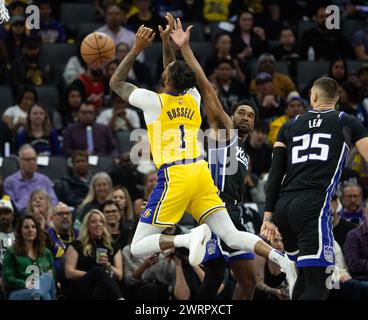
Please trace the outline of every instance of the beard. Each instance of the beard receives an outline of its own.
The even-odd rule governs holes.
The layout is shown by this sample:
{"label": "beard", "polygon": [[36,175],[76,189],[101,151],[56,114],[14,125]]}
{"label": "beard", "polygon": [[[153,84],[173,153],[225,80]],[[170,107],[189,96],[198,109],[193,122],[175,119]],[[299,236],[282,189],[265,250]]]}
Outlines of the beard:
{"label": "beard", "polygon": [[234,129],[238,130],[239,133],[243,135],[251,133],[250,132],[250,128],[246,125],[242,125],[239,123],[235,125],[234,124]]}

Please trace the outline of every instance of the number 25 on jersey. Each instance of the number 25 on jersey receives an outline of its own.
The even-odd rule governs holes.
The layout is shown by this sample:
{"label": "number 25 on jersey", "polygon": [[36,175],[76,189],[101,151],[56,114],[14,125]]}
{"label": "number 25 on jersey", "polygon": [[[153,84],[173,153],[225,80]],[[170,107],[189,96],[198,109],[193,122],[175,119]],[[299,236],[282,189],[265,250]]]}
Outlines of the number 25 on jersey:
{"label": "number 25 on jersey", "polygon": [[[320,143],[324,140],[331,139],[331,134],[317,133],[319,134],[307,134],[299,136],[293,137],[293,142],[295,143],[301,140],[301,145],[297,145],[292,148],[292,164],[302,163],[308,160],[315,160],[326,161],[328,158],[329,148],[329,144]],[[302,151],[307,151],[308,154],[306,154]],[[301,155],[302,152],[305,155]],[[313,152],[310,150],[313,149]]]}

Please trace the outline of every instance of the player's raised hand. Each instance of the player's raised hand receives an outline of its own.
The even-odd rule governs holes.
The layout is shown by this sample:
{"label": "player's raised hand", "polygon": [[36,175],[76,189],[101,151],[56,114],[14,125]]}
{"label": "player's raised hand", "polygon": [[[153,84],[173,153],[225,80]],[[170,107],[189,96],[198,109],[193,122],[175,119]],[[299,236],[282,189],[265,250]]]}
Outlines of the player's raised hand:
{"label": "player's raised hand", "polygon": [[146,27],[143,25],[141,25],[136,33],[136,37],[134,47],[137,50],[141,51],[143,50],[150,45],[151,45],[154,39],[155,35],[153,29]]}
{"label": "player's raised hand", "polygon": [[160,24],[158,27],[162,41],[169,40],[170,38],[170,36],[174,28],[174,20],[173,16],[169,13],[166,13],[165,18],[166,18],[168,25],[167,23],[165,30]]}
{"label": "player's raised hand", "polygon": [[175,21],[174,19],[174,30],[171,35],[171,37],[176,45],[181,49],[182,48],[186,45],[189,45],[190,33],[190,32],[193,27],[193,25],[190,25],[186,30],[186,31],[183,30],[181,22],[179,18],[178,17]]}

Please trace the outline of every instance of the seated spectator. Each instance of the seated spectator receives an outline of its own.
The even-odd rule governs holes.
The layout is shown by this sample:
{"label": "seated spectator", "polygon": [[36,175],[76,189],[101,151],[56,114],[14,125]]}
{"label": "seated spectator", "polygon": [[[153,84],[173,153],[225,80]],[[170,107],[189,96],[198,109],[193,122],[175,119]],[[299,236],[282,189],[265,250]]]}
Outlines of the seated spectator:
{"label": "seated spectator", "polygon": [[364,95],[367,96],[368,94],[368,64],[363,64],[359,69],[357,73],[357,78],[358,76],[359,83],[362,88],[364,92]]}
{"label": "seated spectator", "polygon": [[76,208],[80,205],[87,194],[89,189],[89,185],[91,178],[91,173],[90,168],[88,162],[88,153],[85,151],[80,151],[76,150],[78,151],[73,152],[71,157],[72,163],[72,175],[68,176],[62,177],[57,189],[56,189],[59,200],[63,202],[72,207]]}
{"label": "seated spectator", "polygon": [[262,72],[257,75],[255,79],[256,93],[251,97],[254,102],[259,110],[259,118],[263,121],[270,123],[278,117],[283,115],[285,106],[284,98],[275,94],[274,85],[274,80],[269,73]]}
{"label": "seated spectator", "polygon": [[3,274],[2,268],[3,270],[4,257],[6,250],[14,244],[15,236],[14,232],[15,230],[14,226],[15,222],[15,217],[14,210],[9,197],[5,196],[0,200],[0,301],[1,299],[1,293],[5,290],[4,286],[2,272]]}
{"label": "seated spectator", "polygon": [[351,46],[347,39],[342,35],[341,30],[335,29],[328,29],[326,23],[328,16],[325,6],[319,6],[314,13],[313,19],[315,23],[315,27],[307,30],[303,33],[300,45],[300,54],[303,60],[307,60],[308,48],[313,47],[315,54],[315,59],[328,61],[335,57],[337,54],[345,58],[349,57],[351,53]]}
{"label": "seated spectator", "polygon": [[368,248],[367,244],[368,240],[368,219],[364,219],[366,220],[359,226],[349,232],[346,238],[344,246],[344,250],[345,258],[348,268],[350,274],[353,279],[368,281]]}
{"label": "seated spectator", "polygon": [[[339,85],[340,86],[348,80],[348,74],[349,76],[348,67],[346,60],[340,57],[336,57],[336,58],[331,59],[328,70],[329,71],[325,74],[321,76],[324,76],[329,77],[335,80]],[[309,99],[310,93],[310,89],[312,88],[313,84],[319,77],[317,77],[313,79],[304,87],[306,88],[300,88],[302,89],[301,94],[305,99]]]}
{"label": "seated spectator", "polygon": [[[339,245],[335,240],[334,242],[335,266],[330,285],[333,288],[330,290],[328,300],[367,300],[368,296],[368,281],[360,281],[352,278],[348,270],[341,247]],[[336,287],[336,283],[338,286]]]}
{"label": "seated spectator", "polygon": [[29,144],[33,146],[38,155],[56,156],[60,154],[60,144],[58,135],[56,130],[52,127],[47,110],[43,106],[35,104],[28,109],[26,125],[25,129],[19,132],[16,137],[16,146],[19,151],[21,146],[25,144]]}
{"label": "seated spectator", "polygon": [[42,45],[41,41],[38,37],[34,36],[29,36],[25,41],[24,48],[24,52],[23,56],[13,62],[11,69],[12,77],[12,83],[15,88],[19,84],[23,84],[37,86],[51,85],[55,83],[57,79],[57,72],[55,67],[53,63],[48,62],[40,60],[41,45]]}
{"label": "seated spectator", "polygon": [[109,62],[105,67],[105,69],[103,79],[104,90],[103,101],[103,108],[110,108],[111,106],[111,97],[113,94],[113,92],[109,85],[110,80],[112,76],[116,70],[119,64],[119,62],[115,59]]}
{"label": "seated spectator", "polygon": [[268,136],[269,143],[272,147],[275,142],[277,137],[277,135],[279,130],[284,123],[290,119],[298,115],[303,113],[305,109],[304,101],[298,96],[300,95],[289,95],[288,100],[287,98],[286,104],[285,111],[284,109],[285,114],[279,117],[270,123],[270,130]]}
{"label": "seated spectator", "polygon": [[352,82],[346,82],[339,88],[339,110],[343,111],[354,116],[358,118],[367,129],[368,127],[368,99],[365,99],[363,90]]}
{"label": "seated spectator", "polygon": [[115,171],[109,172],[111,178],[114,186],[118,186],[120,185],[126,188],[129,192],[134,202],[137,199],[142,197],[143,181],[144,175],[137,170],[137,165],[133,164],[130,158],[130,152],[126,152],[121,154],[118,160],[117,167]]}
{"label": "seated spectator", "polygon": [[[216,69],[220,61],[227,60],[232,60],[230,53],[231,49],[231,37],[226,33],[219,33],[214,37],[213,44],[214,50],[214,54],[205,61],[205,65],[204,69],[206,74],[209,78],[214,78]],[[240,82],[245,83],[246,78],[244,73],[242,70],[238,60],[233,59],[233,63],[236,73],[236,77]]]}
{"label": "seated spectator", "polygon": [[368,21],[366,21],[367,25],[363,28],[356,31],[353,36],[352,41],[352,46],[357,60],[364,61],[368,60]]}
{"label": "seated spectator", "polygon": [[[265,53],[260,56],[258,60],[258,74],[265,72],[265,73],[269,73],[272,77],[273,88],[273,92],[276,96],[280,96],[286,98],[290,92],[296,90],[295,85],[289,76],[285,74],[280,73],[276,71],[275,58],[272,54]],[[250,93],[255,94],[257,90],[256,79],[252,79],[250,87]]]}
{"label": "seated spectator", "polygon": [[21,213],[25,214],[32,215],[40,225],[42,230],[47,231],[47,228],[51,220],[49,220],[52,210],[51,200],[48,194],[44,190],[40,189],[35,189],[31,194],[29,198],[27,208]]}
{"label": "seated spectator", "polygon": [[84,94],[83,93],[78,86],[71,85],[66,88],[65,93],[65,98],[62,102],[57,111],[54,112],[52,121],[56,130],[57,130],[59,134],[63,134],[63,132],[68,125],[73,124],[78,122],[78,112],[79,108],[82,103],[82,98]]}
{"label": "seated spectator", "polygon": [[214,80],[216,80],[219,86],[220,92],[220,98],[223,107],[226,113],[230,114],[231,109],[234,103],[244,98],[247,94],[245,85],[240,82],[237,78],[233,77],[233,64],[231,60],[220,60],[215,71],[215,75]]}
{"label": "seated spectator", "polygon": [[353,183],[346,183],[342,189],[342,198],[341,196],[342,209],[338,212],[340,219],[355,223],[356,224],[361,224],[365,220],[363,204],[363,197],[362,188],[359,184]]}
{"label": "seated spectator", "polygon": [[[281,271],[279,266],[273,262],[260,256],[256,255],[255,261],[256,265],[257,275],[257,282],[255,295],[254,300],[290,300],[287,282],[285,273]],[[273,247],[281,252],[284,252],[284,248],[281,235],[276,234],[272,243]]]}
{"label": "seated spectator", "polygon": [[99,21],[104,21],[106,10],[108,6],[112,3],[119,5],[122,15],[121,19],[123,24],[126,24],[128,17],[138,12],[138,8],[134,6],[132,2],[129,0],[128,1],[124,0],[96,0],[95,2],[95,6],[97,17]]}
{"label": "seated spectator", "polygon": [[58,282],[63,281],[64,270],[62,270],[63,266],[63,260],[67,249],[70,244],[77,238],[78,234],[77,230],[73,230],[72,214],[69,208],[66,204],[60,202],[52,209],[50,217],[51,222],[47,229],[49,235],[50,241],[50,249],[53,255],[54,261],[54,266],[56,274],[56,278]]}
{"label": "seated spectator", "polygon": [[17,105],[12,106],[6,109],[2,117],[3,121],[7,124],[12,133],[14,134],[26,127],[26,121],[28,110],[37,102],[38,98],[36,90],[30,86],[24,86],[20,91],[17,98]]}
{"label": "seated spectator", "polygon": [[88,193],[78,209],[77,214],[77,219],[82,223],[86,214],[93,209],[100,209],[100,206],[108,199],[112,189],[112,182],[108,174],[104,172],[97,172],[92,178],[90,184]]}
{"label": "seated spectator", "polygon": [[68,298],[75,300],[105,300],[121,299],[122,295],[117,282],[121,282],[123,275],[123,270],[121,250],[114,244],[106,228],[107,224],[104,216],[99,210],[91,210],[86,216],[81,228],[78,240],[73,241],[68,247],[65,258],[65,275],[66,279],[63,291]]}
{"label": "seated spectator", "polygon": [[[159,34],[158,25],[164,26],[166,24],[164,19],[153,10],[153,5],[151,0],[135,0],[134,5],[138,8],[138,12],[130,16],[127,22],[128,25],[132,26],[135,33],[141,25],[143,25],[154,30],[157,36]],[[160,37],[156,37],[155,40],[158,41]]]}
{"label": "seated spectator", "polygon": [[134,216],[133,207],[133,203],[130,195],[128,190],[125,188],[121,186],[116,186],[112,188],[111,195],[111,200],[112,200],[118,205],[120,213],[124,222],[125,223],[132,224],[136,221],[136,217]]}
{"label": "seated spectator", "polygon": [[157,182],[157,173],[156,171],[152,171],[147,173],[144,177],[143,186],[143,198],[136,199],[134,203],[134,211],[136,216],[139,216],[143,208],[146,204]]}
{"label": "seated spectator", "polygon": [[38,35],[41,39],[43,44],[64,43],[66,39],[65,31],[63,27],[60,22],[52,18],[52,6],[50,0],[36,0],[35,3],[38,7],[40,11],[40,25],[39,29],[33,29],[31,33]]}
{"label": "seated spectator", "polygon": [[353,229],[356,228],[356,224],[353,223],[340,218],[340,216],[337,211],[338,205],[338,200],[336,195],[334,195],[334,196],[331,200],[332,215],[333,233],[335,241],[336,241],[341,248],[344,248],[344,246],[347,234]]}
{"label": "seated spectator", "polygon": [[9,62],[12,63],[16,60],[20,59],[22,56],[26,38],[28,33],[26,28],[24,16],[17,15],[12,17],[10,21],[10,26],[9,30],[5,33],[4,39],[7,51],[7,54],[9,58]]}
{"label": "seated spectator", "polygon": [[[55,283],[53,277],[54,273],[53,258],[51,253],[45,246],[44,234],[34,217],[29,215],[26,215],[20,218],[16,229],[14,245],[7,250],[5,254],[3,273],[6,290],[10,292],[9,300],[55,300]],[[28,267],[33,266],[37,268],[40,275],[37,285],[28,278],[36,271]],[[31,277],[35,281],[34,277]]]}
{"label": "seated spectator", "polygon": [[122,249],[128,244],[128,240],[130,235],[130,230],[126,226],[124,219],[121,214],[117,203],[110,199],[101,204],[101,210],[105,217],[107,230],[111,236],[113,241],[118,247],[118,248]]}
{"label": "seated spectator", "polygon": [[248,138],[245,143],[245,148],[251,161],[252,165],[252,172],[260,177],[262,173],[266,173],[269,172],[271,165],[272,149],[267,143],[268,126],[264,122],[258,121],[255,125],[253,130]]}
{"label": "seated spectator", "polygon": [[87,66],[82,57],[81,56],[80,52],[79,52],[74,56],[70,57],[67,62],[65,68],[63,72],[63,77],[65,84],[69,86],[73,81],[77,79],[83,74],[86,72]]}
{"label": "seated spectator", "polygon": [[[3,157],[8,156],[14,152],[13,140],[13,136],[11,131],[7,125],[1,119],[0,121],[0,157]],[[7,150],[8,147],[5,146],[9,143],[9,149]],[[9,154],[6,153],[9,152]]]}
{"label": "seated spectator", "polygon": [[76,86],[79,90],[79,91],[83,92],[83,99],[88,101],[94,105],[96,111],[102,107],[104,91],[103,75],[103,71],[100,67],[96,67],[88,65],[85,73],[81,74],[75,81],[73,81],[71,85]]}
{"label": "seated spectator", "polygon": [[9,73],[10,66],[7,52],[5,43],[1,38],[0,40],[0,84],[4,85],[3,84],[8,81]]}
{"label": "seated spectator", "polygon": [[94,31],[104,33],[110,36],[116,45],[122,42],[127,43],[130,48],[133,46],[135,39],[135,33],[132,31],[122,26],[123,19],[122,10],[117,4],[112,3],[106,7],[105,14],[105,25]]}
{"label": "seated spectator", "polygon": [[100,156],[117,156],[118,153],[116,141],[110,129],[106,126],[95,122],[96,111],[92,103],[86,102],[81,104],[78,111],[78,116],[79,122],[68,126],[64,132],[63,149],[64,156],[70,156],[74,150],[85,150],[90,154],[94,154]]}
{"label": "seated spectator", "polygon": [[240,14],[238,18],[237,25],[231,35],[232,39],[232,43],[231,52],[235,56],[241,61],[249,60],[262,54],[268,50],[267,40],[264,29],[260,27],[254,25],[254,19],[252,13],[245,11]]}
{"label": "seated spectator", "polygon": [[37,172],[37,156],[35,151],[31,145],[25,144],[19,149],[19,170],[15,173],[7,177],[4,182],[4,192],[9,195],[17,208],[19,212],[26,207],[31,193],[36,189],[43,189],[49,196],[53,205],[57,204],[58,200],[54,191],[52,183],[48,177],[42,174]]}
{"label": "seated spectator", "polygon": [[121,99],[117,94],[113,93],[111,100],[112,108],[109,108],[101,112],[97,118],[96,123],[104,125],[109,127],[112,132],[120,130],[128,131],[132,131],[135,129],[140,128],[140,120],[137,112],[134,110],[128,107],[128,103]]}
{"label": "seated spectator", "polygon": [[[132,67],[129,71],[126,81],[128,81],[139,86],[150,88],[154,86],[153,80],[151,74],[150,66],[143,62],[138,60],[135,60]],[[125,57],[129,52],[130,48],[127,43],[121,42],[116,47],[116,60],[120,63]]]}
{"label": "seated spectator", "polygon": [[296,42],[296,37],[294,31],[291,27],[283,27],[280,32],[279,39],[279,44],[272,52],[272,53],[277,61],[284,61],[288,63],[289,71],[290,74],[295,80],[297,75],[297,63],[300,58]]}

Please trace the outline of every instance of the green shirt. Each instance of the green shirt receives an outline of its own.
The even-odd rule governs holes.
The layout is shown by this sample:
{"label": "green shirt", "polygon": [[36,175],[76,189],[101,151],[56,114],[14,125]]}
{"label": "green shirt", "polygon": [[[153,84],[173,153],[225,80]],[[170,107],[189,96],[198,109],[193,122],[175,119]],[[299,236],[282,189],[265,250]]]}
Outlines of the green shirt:
{"label": "green shirt", "polygon": [[49,249],[45,248],[44,254],[38,257],[34,260],[29,257],[24,255],[20,255],[16,254],[14,246],[11,246],[5,253],[4,259],[3,270],[3,278],[8,289],[13,290],[22,289],[26,288],[25,284],[27,278],[35,271],[26,272],[27,267],[31,265],[36,265],[43,269],[39,272],[45,272],[45,269],[50,270],[55,274],[54,269],[54,263],[52,254]]}

